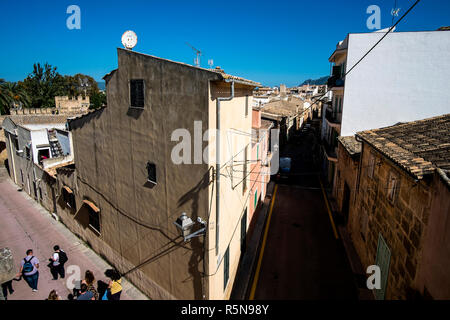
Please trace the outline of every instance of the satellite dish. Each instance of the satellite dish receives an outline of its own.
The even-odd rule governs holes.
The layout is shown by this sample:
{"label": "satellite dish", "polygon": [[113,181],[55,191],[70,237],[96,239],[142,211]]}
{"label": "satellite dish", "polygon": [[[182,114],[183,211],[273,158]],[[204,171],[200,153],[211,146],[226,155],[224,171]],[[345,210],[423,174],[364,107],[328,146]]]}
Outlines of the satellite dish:
{"label": "satellite dish", "polygon": [[130,30],[127,31],[123,33],[121,40],[122,40],[122,43],[125,48],[130,50],[136,46],[137,42],[137,37],[136,33]]}

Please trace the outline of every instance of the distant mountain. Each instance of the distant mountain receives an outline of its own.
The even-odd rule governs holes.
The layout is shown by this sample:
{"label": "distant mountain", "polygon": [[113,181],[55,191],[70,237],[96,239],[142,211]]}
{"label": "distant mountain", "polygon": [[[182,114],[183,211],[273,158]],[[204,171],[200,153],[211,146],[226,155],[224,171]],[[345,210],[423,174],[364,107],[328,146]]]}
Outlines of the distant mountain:
{"label": "distant mountain", "polygon": [[307,85],[324,85],[326,84],[329,77],[330,76],[325,76],[318,79],[312,80],[314,79],[309,79],[304,81],[300,86]]}

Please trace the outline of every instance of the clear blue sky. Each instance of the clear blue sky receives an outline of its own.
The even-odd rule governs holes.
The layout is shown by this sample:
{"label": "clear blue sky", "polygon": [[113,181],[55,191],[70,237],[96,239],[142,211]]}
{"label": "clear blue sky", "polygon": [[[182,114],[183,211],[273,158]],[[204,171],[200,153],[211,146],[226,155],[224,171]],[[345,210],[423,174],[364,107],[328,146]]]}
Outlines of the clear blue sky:
{"label": "clear blue sky", "polygon": [[[30,73],[34,62],[48,62],[57,67],[61,74],[87,73],[99,81],[107,73],[117,67],[116,47],[121,47],[121,34],[130,29],[137,33],[139,40],[134,50],[174,60],[193,64],[194,51],[186,45],[186,41],[203,51],[202,66],[207,67],[207,59],[212,59],[227,72],[273,86],[282,83],[293,86],[308,78],[316,78],[329,74],[328,58],[338,42],[351,32],[369,32],[366,26],[368,5],[378,5],[382,11],[381,28],[390,27],[392,18],[390,12],[396,0],[386,0],[254,1],[245,0],[235,1],[202,1],[198,0],[176,1],[131,0],[125,1],[98,1],[72,0],[36,1],[0,0],[0,26],[3,35],[0,47],[0,77],[10,81],[19,81]],[[399,24],[398,31],[434,30],[445,25],[450,25],[450,0],[424,0]],[[66,10],[71,3],[81,7],[81,30],[69,30],[66,26],[67,15]],[[397,0],[401,16],[415,0]]]}

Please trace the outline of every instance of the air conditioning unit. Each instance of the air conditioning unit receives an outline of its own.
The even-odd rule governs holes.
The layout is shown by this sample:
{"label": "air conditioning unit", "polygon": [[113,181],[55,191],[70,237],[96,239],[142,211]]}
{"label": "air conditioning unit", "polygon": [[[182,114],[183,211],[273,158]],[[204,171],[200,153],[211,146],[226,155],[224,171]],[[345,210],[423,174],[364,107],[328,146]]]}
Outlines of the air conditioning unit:
{"label": "air conditioning unit", "polygon": [[24,155],[23,154],[23,150],[16,150],[16,154],[20,156]]}

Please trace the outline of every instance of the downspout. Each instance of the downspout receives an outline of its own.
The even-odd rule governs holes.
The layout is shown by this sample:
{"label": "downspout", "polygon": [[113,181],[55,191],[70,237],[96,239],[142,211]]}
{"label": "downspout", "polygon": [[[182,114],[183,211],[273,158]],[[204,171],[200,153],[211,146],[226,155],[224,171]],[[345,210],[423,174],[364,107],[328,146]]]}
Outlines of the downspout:
{"label": "downspout", "polygon": [[217,257],[219,250],[219,230],[220,208],[220,173],[221,165],[220,142],[220,105],[222,101],[231,101],[234,97],[234,79],[231,82],[231,96],[223,98],[218,96],[216,106],[216,126],[217,130],[216,137],[216,193],[216,237],[215,252]]}

